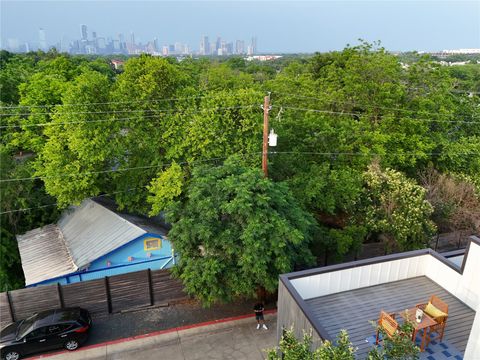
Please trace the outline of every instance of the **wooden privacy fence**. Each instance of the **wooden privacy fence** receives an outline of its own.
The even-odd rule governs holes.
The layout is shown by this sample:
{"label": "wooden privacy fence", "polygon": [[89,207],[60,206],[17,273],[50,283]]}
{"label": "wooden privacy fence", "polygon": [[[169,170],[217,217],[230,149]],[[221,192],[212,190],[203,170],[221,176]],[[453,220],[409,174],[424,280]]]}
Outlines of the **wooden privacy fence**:
{"label": "wooden privacy fence", "polygon": [[94,315],[113,313],[144,306],[149,306],[184,300],[188,298],[180,281],[172,278],[169,270],[156,270],[152,271],[150,269],[141,271],[112,276],[101,279],[86,281],[64,285],[45,285],[0,293],[0,327],[10,322],[26,318],[33,313],[54,308],[80,306],[88,310]]}

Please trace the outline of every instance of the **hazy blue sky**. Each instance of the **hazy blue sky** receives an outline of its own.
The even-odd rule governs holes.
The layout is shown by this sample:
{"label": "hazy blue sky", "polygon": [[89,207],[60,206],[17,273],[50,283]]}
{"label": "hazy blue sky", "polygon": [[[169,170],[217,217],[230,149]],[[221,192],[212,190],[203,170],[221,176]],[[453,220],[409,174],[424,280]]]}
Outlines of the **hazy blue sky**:
{"label": "hazy blue sky", "polygon": [[54,44],[64,36],[70,40],[80,38],[80,24],[87,24],[90,36],[92,31],[97,31],[97,36],[114,37],[119,33],[127,35],[133,30],[138,41],[145,42],[157,37],[161,45],[178,41],[189,44],[190,48],[197,49],[202,33],[213,39],[219,36],[229,41],[248,39],[253,35],[258,36],[258,49],[262,52],[308,52],[341,49],[348,43],[353,44],[359,37],[371,41],[380,40],[388,50],[438,50],[454,48],[480,48],[480,1],[418,1],[408,0],[392,1],[388,0],[378,1],[216,1],[75,1],[1,1],[1,33],[2,45],[9,38],[16,38],[21,41],[38,42],[38,28],[45,28],[48,44]]}

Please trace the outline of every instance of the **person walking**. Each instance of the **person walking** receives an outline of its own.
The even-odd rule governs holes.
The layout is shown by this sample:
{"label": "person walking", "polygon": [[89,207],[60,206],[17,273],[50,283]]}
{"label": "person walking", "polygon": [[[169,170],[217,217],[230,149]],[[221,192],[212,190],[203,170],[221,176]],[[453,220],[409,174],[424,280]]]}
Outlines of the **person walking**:
{"label": "person walking", "polygon": [[257,330],[263,327],[263,329],[268,330],[268,328],[265,323],[263,314],[264,308],[263,303],[259,302],[260,303],[255,304],[254,308],[255,316],[257,322],[257,326],[256,328]]}

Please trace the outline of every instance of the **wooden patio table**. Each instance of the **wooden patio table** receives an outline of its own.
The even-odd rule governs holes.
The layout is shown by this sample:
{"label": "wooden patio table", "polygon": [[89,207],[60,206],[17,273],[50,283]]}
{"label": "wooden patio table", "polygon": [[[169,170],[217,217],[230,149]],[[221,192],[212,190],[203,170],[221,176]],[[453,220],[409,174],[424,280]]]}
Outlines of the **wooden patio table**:
{"label": "wooden patio table", "polygon": [[414,326],[414,330],[412,336],[412,341],[415,342],[415,339],[418,332],[423,329],[422,339],[420,349],[422,353],[425,347],[426,339],[427,332],[429,327],[436,324],[436,321],[434,320],[425,313],[423,313],[422,321],[419,324],[416,320],[416,313],[417,309],[418,308],[414,307],[398,313],[402,318],[411,322]]}

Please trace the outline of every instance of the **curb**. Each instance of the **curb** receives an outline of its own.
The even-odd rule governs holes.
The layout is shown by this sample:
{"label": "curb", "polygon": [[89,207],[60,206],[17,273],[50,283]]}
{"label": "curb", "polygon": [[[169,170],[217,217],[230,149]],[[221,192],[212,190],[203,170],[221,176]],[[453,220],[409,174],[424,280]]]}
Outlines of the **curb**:
{"label": "curb", "polygon": [[[208,321],[195,324],[187,325],[153,332],[119,339],[91,345],[82,347],[77,351],[74,352],[76,353],[87,350],[105,346],[118,344],[127,342],[139,339],[142,339],[160,335],[169,333],[182,331],[195,328],[205,327],[211,325],[218,324],[246,319],[255,317],[255,314],[246,314],[248,315],[243,315]],[[46,354],[33,356],[27,358],[31,360],[43,359],[62,354],[72,353],[66,350],[58,351]],[[266,315],[270,314],[274,314],[278,311],[275,309],[270,310],[265,310],[264,313]]]}

